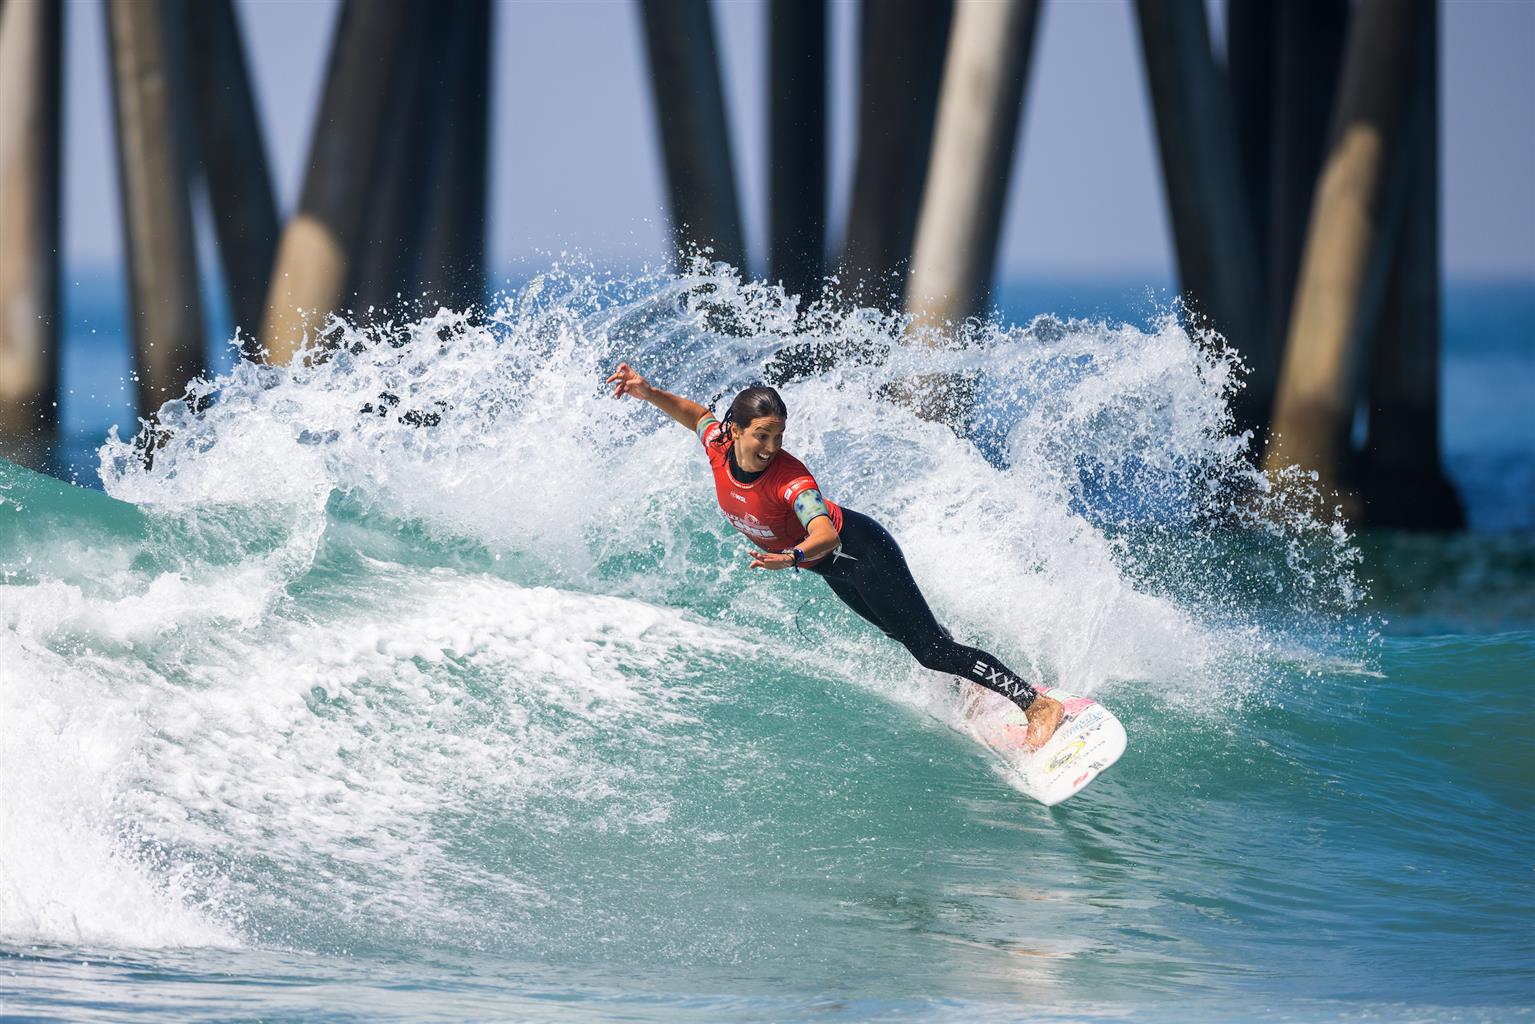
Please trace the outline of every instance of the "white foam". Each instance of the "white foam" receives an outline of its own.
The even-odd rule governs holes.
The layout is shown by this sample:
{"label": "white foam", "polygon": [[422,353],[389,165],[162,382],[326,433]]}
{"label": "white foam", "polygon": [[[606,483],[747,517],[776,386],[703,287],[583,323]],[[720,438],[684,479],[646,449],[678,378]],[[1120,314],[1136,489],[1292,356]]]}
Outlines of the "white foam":
{"label": "white foam", "polygon": [[[666,802],[652,790],[632,794],[625,764],[603,761],[599,740],[617,733],[642,746],[671,725],[690,720],[685,703],[707,698],[679,679],[729,640],[677,612],[614,598],[521,587],[505,581],[376,566],[380,600],[324,621],[269,618],[259,628],[232,632],[215,623],[183,615],[172,636],[141,637],[134,653],[59,655],[26,634],[37,622],[12,618],[3,637],[7,663],[25,666],[2,680],[8,738],[0,768],[5,780],[0,935],[7,939],[134,946],[231,942],[241,932],[242,906],[298,903],[342,921],[364,907],[391,920],[453,926],[462,910],[443,900],[442,883],[462,870],[434,825],[439,816],[489,802],[505,814],[553,814],[550,830],[572,827],[583,803],[607,826],[665,819]],[[490,881],[509,899],[537,902],[537,885],[512,873]],[[72,644],[112,617],[99,610],[70,613]],[[278,894],[252,876],[251,858],[262,863],[260,875],[286,881]],[[210,865],[231,863],[235,869],[216,877]],[[120,641],[123,630],[113,628],[100,641]]]}
{"label": "white foam", "polygon": [[[682,278],[620,283],[556,271],[509,298],[483,324],[443,311],[416,322],[369,330],[334,321],[332,356],[286,369],[242,367],[210,388],[219,400],[196,416],[178,404],[161,418],[173,435],[146,471],[123,443],[103,448],[103,474],[110,492],[144,502],[297,501],[295,495],[340,492],[362,509],[511,554],[544,581],[673,598],[680,578],[721,596],[731,589],[714,550],[687,557],[701,523],[721,538],[696,442],[642,402],[611,400],[600,380],[623,357],[669,388],[707,401],[758,379],[780,349],[806,342],[848,354],[837,368],[781,387],[792,411],[787,445],[816,471],[828,496],[880,516],[928,571],[923,580],[974,629],[1026,649],[1042,671],[1079,673],[1068,685],[1089,689],[1111,676],[1167,666],[1151,649],[1192,637],[1192,622],[1233,603],[1218,573],[1197,574],[1221,517],[1247,521],[1283,540],[1293,604],[1357,602],[1345,534],[1329,534],[1305,513],[1233,495],[1263,486],[1226,408],[1239,368],[1217,339],[1191,336],[1169,315],[1147,328],[1039,319],[1027,327],[971,326],[964,346],[947,351],[899,344],[900,319],[822,309],[801,320],[779,292],[701,266]],[[950,373],[979,379],[975,430],[993,439],[1005,466],[887,397],[890,385]],[[1173,545],[1204,544],[1175,575],[1162,540],[1116,538],[1114,530],[1145,520],[1147,506],[1174,527]],[[593,579],[604,559],[658,550],[670,571]],[[1084,641],[1126,655],[1093,667],[1077,656]],[[1156,634],[1140,645],[1113,638],[1118,630],[1144,627]],[[1207,644],[1184,644],[1194,669],[1208,661]]]}
{"label": "white foam", "polygon": [[[716,693],[699,678],[719,657],[784,658],[846,681],[904,680],[906,700],[931,701],[930,677],[893,644],[865,645],[849,612],[832,603],[825,643],[810,650],[790,623],[817,579],[746,571],[739,538],[720,521],[697,440],[642,403],[611,400],[600,381],[622,357],[668,388],[707,402],[761,379],[786,346],[807,342],[845,354],[840,366],[781,386],[791,411],[787,447],[812,467],[828,497],[877,517],[896,535],[941,621],[1025,673],[1088,694],[1107,686],[1242,686],[1244,653],[1265,648],[1257,616],[1242,605],[1275,572],[1287,611],[1323,615],[1358,598],[1347,534],[1268,495],[1225,408],[1237,371],[1229,352],[1166,319],[1147,328],[1038,320],[1024,329],[982,324],[952,351],[899,345],[900,319],[824,308],[801,320],[778,292],[700,268],[681,278],[617,282],[552,272],[478,320],[446,312],[380,330],[333,322],[329,356],[282,369],[244,364],[200,389],[213,404],[166,407],[152,468],[116,438],[101,449],[108,492],[142,506],[145,534],[115,550],[79,551],[64,537],[0,593],[0,699],[6,712],[0,937],[135,945],[267,940],[315,944],[314,920],[345,921],[353,938],[373,927],[477,928],[452,883],[498,900],[509,918],[549,897],[516,855],[494,873],[473,868],[452,847],[488,807],[531,845],[543,834],[651,826],[670,815],[664,751],[684,732],[690,757],[709,757],[708,737],[690,732],[692,709]],[[889,399],[890,388],[967,374],[979,397],[964,438]],[[1257,569],[1222,563],[1225,522],[1243,523],[1276,549]]]}
{"label": "white foam", "polygon": [[220,917],[216,891],[189,866],[159,858],[125,829],[118,802],[133,775],[143,723],[123,713],[121,702],[96,700],[95,693],[123,671],[123,666],[89,656],[64,658],[0,631],[0,718],[5,724],[0,753],[0,939],[15,944],[46,943],[128,947],[233,945],[236,938]]}

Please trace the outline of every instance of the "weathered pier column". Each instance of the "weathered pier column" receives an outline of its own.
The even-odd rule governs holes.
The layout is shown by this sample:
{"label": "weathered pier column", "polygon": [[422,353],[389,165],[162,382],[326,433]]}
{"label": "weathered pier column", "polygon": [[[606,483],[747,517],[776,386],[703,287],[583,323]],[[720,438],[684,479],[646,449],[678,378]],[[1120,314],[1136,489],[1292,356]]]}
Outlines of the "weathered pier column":
{"label": "weathered pier column", "polygon": [[455,73],[456,55],[449,53],[447,25],[459,4],[444,6],[441,15],[433,17],[429,0],[405,0],[413,28],[408,34],[411,43],[399,55],[390,73],[400,100],[387,115],[378,145],[379,155],[343,293],[347,305],[359,313],[372,309],[377,314],[403,314],[419,293],[416,287],[433,165],[444,136],[442,120],[446,115],[447,80]]}
{"label": "weathered pier column", "polygon": [[187,383],[204,370],[204,335],[188,181],[186,142],[190,137],[189,82],[186,72],[182,6],[174,0],[108,0],[106,8],[112,60],[124,231],[130,287],[129,298],[140,416],[151,417],[165,401],[180,397]]}
{"label": "weathered pier column", "polygon": [[1272,340],[1268,378],[1277,381],[1313,197],[1326,146],[1348,27],[1349,5],[1335,0],[1288,0],[1278,6],[1274,43],[1274,74],[1265,294],[1267,309],[1267,336]]}
{"label": "weathered pier column", "polygon": [[937,103],[952,14],[952,0],[864,0],[861,11],[860,73],[857,147],[847,228],[839,272],[845,289],[857,300],[898,308],[904,301],[906,277],[929,161]]}
{"label": "weathered pier column", "polygon": [[186,5],[188,50],[198,127],[198,156],[208,190],[221,259],[235,325],[244,332],[246,357],[256,358],[258,350],[256,335],[260,328],[280,224],[262,131],[250,82],[239,24],[230,0],[197,0]]}
{"label": "weathered pier column", "polygon": [[[1247,353],[1263,344],[1262,292],[1253,231],[1238,152],[1229,88],[1211,52],[1209,30],[1203,0],[1136,0],[1140,32],[1183,293],[1236,348]],[[1257,377],[1260,360],[1254,360],[1254,374],[1233,404],[1240,424],[1251,427],[1261,422],[1268,408],[1261,398],[1273,385]]]}
{"label": "weathered pier column", "polygon": [[415,27],[405,0],[346,0],[336,31],[325,89],[311,140],[309,166],[298,212],[283,229],[271,278],[260,337],[267,361],[278,364],[288,363],[309,334],[342,304],[372,182],[377,174],[385,123],[400,106],[402,84],[395,73],[402,50],[415,42],[407,31]]}
{"label": "weathered pier column", "polygon": [[58,429],[60,305],[59,296],[61,63],[63,3],[59,0],[8,0],[0,10],[0,438],[6,456],[35,467],[42,466],[43,449]]}
{"label": "weathered pier column", "polygon": [[745,251],[712,18],[707,0],[642,0],[641,11],[668,184],[674,248],[684,254],[697,247],[713,247],[714,258],[744,269]]}
{"label": "weathered pier column", "polygon": [[946,59],[929,171],[917,225],[906,307],[920,322],[932,326],[958,322],[984,311],[991,285],[1039,6],[1037,0],[958,0]]}
{"label": "weathered pier column", "polygon": [[1261,281],[1266,279],[1268,217],[1271,177],[1277,28],[1280,17],[1280,0],[1228,0],[1226,11],[1226,79],[1230,93],[1239,166],[1244,182],[1244,192],[1254,245],[1254,255]]}
{"label": "weathered pier column", "polygon": [[770,80],[769,278],[782,284],[787,293],[813,300],[819,295],[824,275],[826,200],[827,9],[825,0],[772,0],[768,7]]}
{"label": "weathered pier column", "polygon": [[1347,514],[1358,514],[1357,500],[1347,492],[1348,436],[1359,399],[1362,349],[1374,335],[1381,296],[1411,171],[1398,148],[1413,89],[1415,6],[1432,0],[1361,0],[1353,21],[1326,160],[1317,187],[1292,312],[1265,465],[1272,474],[1293,463],[1316,472],[1323,492],[1340,491]]}
{"label": "weathered pier column", "polygon": [[443,134],[433,175],[434,184],[427,201],[426,230],[417,287],[431,301],[458,310],[479,308],[486,300],[485,239],[489,113],[492,66],[493,12],[490,0],[462,0],[453,8],[449,48],[459,66],[450,88]]}
{"label": "weathered pier column", "polygon": [[1438,16],[1433,3],[1417,4],[1417,66],[1411,110],[1404,134],[1404,162],[1410,169],[1412,181],[1385,295],[1369,384],[1368,434],[1361,460],[1360,486],[1365,503],[1364,519],[1369,525],[1409,529],[1448,530],[1465,526],[1465,513],[1457,493],[1444,472],[1440,455],[1440,343],[1442,323],[1439,245]]}

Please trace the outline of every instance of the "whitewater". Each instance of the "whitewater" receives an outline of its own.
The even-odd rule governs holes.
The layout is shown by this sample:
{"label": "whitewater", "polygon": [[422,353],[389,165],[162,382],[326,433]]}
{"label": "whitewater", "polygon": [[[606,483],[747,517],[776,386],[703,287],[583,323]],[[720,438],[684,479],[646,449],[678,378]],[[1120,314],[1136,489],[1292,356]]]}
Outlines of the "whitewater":
{"label": "whitewater", "polygon": [[[1535,633],[1409,638],[1382,632],[1358,544],[1301,472],[1273,487],[1228,411],[1244,371],[1222,342],[1166,309],[1139,325],[1052,317],[975,321],[945,339],[913,337],[902,317],[795,299],[700,262],[684,273],[625,276],[558,266],[480,310],[337,316],[291,367],[239,362],[98,452],[103,494],[0,464],[0,1011],[58,1018],[679,1019],[1530,1019],[1535,997],[1528,680],[1535,676]],[[942,622],[1036,679],[1103,700],[1128,726],[1130,752],[1080,796],[1049,810],[1022,798],[958,730],[958,691],[853,615],[811,574],[748,572],[742,540],[718,514],[698,439],[641,403],[614,401],[601,383],[618,360],[717,410],[745,385],[775,383],[791,409],[784,446],[811,467],[827,496],[888,525]]]}

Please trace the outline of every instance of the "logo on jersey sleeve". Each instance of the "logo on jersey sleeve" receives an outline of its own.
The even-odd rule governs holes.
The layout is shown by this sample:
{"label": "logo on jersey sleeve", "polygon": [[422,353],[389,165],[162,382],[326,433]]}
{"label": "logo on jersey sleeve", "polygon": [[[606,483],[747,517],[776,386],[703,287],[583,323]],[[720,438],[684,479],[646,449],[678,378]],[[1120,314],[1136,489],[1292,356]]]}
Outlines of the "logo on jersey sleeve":
{"label": "logo on jersey sleeve", "polygon": [[815,480],[807,475],[802,475],[790,481],[783,491],[783,497],[786,502],[792,502],[797,491],[811,489],[817,486]]}

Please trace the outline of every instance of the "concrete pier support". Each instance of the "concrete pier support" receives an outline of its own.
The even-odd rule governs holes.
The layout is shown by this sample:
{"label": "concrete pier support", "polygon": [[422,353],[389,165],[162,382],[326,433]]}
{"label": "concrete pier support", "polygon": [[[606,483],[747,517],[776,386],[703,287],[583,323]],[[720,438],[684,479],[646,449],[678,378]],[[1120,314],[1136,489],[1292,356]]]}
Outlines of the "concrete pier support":
{"label": "concrete pier support", "polygon": [[1348,28],[1349,5],[1335,0],[1288,0],[1278,6],[1274,40],[1274,72],[1266,267],[1267,336],[1271,339],[1269,379],[1277,381],[1315,187],[1324,156]]}
{"label": "concrete pier support", "polygon": [[35,467],[42,466],[42,451],[58,428],[59,357],[60,119],[63,3],[59,0],[8,0],[0,10],[0,442],[5,456]]}
{"label": "concrete pier support", "polygon": [[409,33],[410,43],[399,55],[390,73],[400,100],[388,113],[379,142],[379,155],[343,293],[348,306],[361,315],[372,308],[374,316],[410,316],[407,308],[418,295],[417,281],[432,169],[443,139],[442,120],[447,114],[444,103],[457,56],[449,52],[447,25],[458,3],[444,7],[442,15],[433,17],[429,0],[405,0],[414,29]]}
{"label": "concrete pier support", "polygon": [[174,0],[108,0],[106,7],[113,71],[119,163],[139,413],[150,418],[164,402],[180,397],[187,383],[204,370],[204,335],[188,181],[187,141],[191,136],[189,81],[185,65],[184,9]]}
{"label": "concrete pier support", "polygon": [[477,308],[485,302],[487,289],[485,263],[489,120],[492,63],[493,11],[490,0],[462,0],[454,6],[449,48],[459,66],[449,89],[445,120],[427,206],[426,226],[417,285],[428,301],[459,310]]}
{"label": "concrete pier support", "polygon": [[1358,515],[1357,498],[1349,492],[1349,436],[1358,402],[1363,348],[1372,337],[1411,171],[1398,148],[1413,91],[1415,7],[1434,0],[1362,0],[1354,16],[1327,155],[1317,187],[1291,317],[1265,465],[1271,473],[1294,463],[1316,472],[1323,492],[1339,492],[1347,515]]}
{"label": "concrete pier support", "polygon": [[929,171],[917,225],[906,307],[921,323],[939,327],[983,312],[990,290],[1039,6],[1037,0],[959,0],[955,9],[944,72]]}
{"label": "concrete pier support", "polygon": [[348,0],[341,13],[331,54],[325,89],[312,136],[309,163],[299,210],[283,229],[271,278],[260,338],[268,362],[285,364],[324,318],[341,306],[377,167],[386,122],[400,106],[399,55],[414,42],[409,31],[415,27],[405,0]]}
{"label": "concrete pier support", "polygon": [[1441,309],[1438,96],[1438,36],[1435,4],[1415,5],[1417,65],[1410,119],[1405,131],[1404,159],[1413,177],[1385,296],[1369,382],[1368,430],[1359,480],[1368,525],[1403,529],[1448,530],[1465,526],[1465,509],[1441,466],[1439,429]]}
{"label": "concrete pier support", "polygon": [[674,247],[681,254],[697,247],[713,247],[714,258],[744,269],[745,252],[712,17],[707,0],[642,0],[641,10],[667,178]]}
{"label": "concrete pier support", "polygon": [[799,294],[809,301],[819,296],[824,276],[826,203],[827,6],[825,0],[771,0],[769,7],[769,203],[769,279],[781,283],[789,294]]}
{"label": "concrete pier support", "polygon": [[904,302],[906,277],[929,162],[937,103],[952,14],[952,0],[864,0],[861,11],[860,75],[856,156],[848,221],[839,272],[845,291],[856,300],[887,307],[900,307]]}
{"label": "concrete pier support", "polygon": [[249,359],[257,357],[256,335],[260,328],[279,230],[279,222],[260,121],[253,96],[239,24],[230,0],[198,0],[186,6],[189,61],[197,115],[199,159],[208,191],[234,321],[246,340],[244,353]]}
{"label": "concrete pier support", "polygon": [[1228,0],[1226,11],[1226,78],[1230,92],[1238,156],[1260,278],[1266,279],[1268,220],[1272,162],[1271,158],[1276,58],[1276,39],[1281,0]]}
{"label": "concrete pier support", "polygon": [[[1138,0],[1136,5],[1183,293],[1239,351],[1250,352],[1263,345],[1262,291],[1256,245],[1238,152],[1230,92],[1211,52],[1209,30],[1203,0]],[[1272,385],[1254,376],[1234,401],[1238,422],[1247,427],[1261,423],[1268,407],[1260,398]]]}

